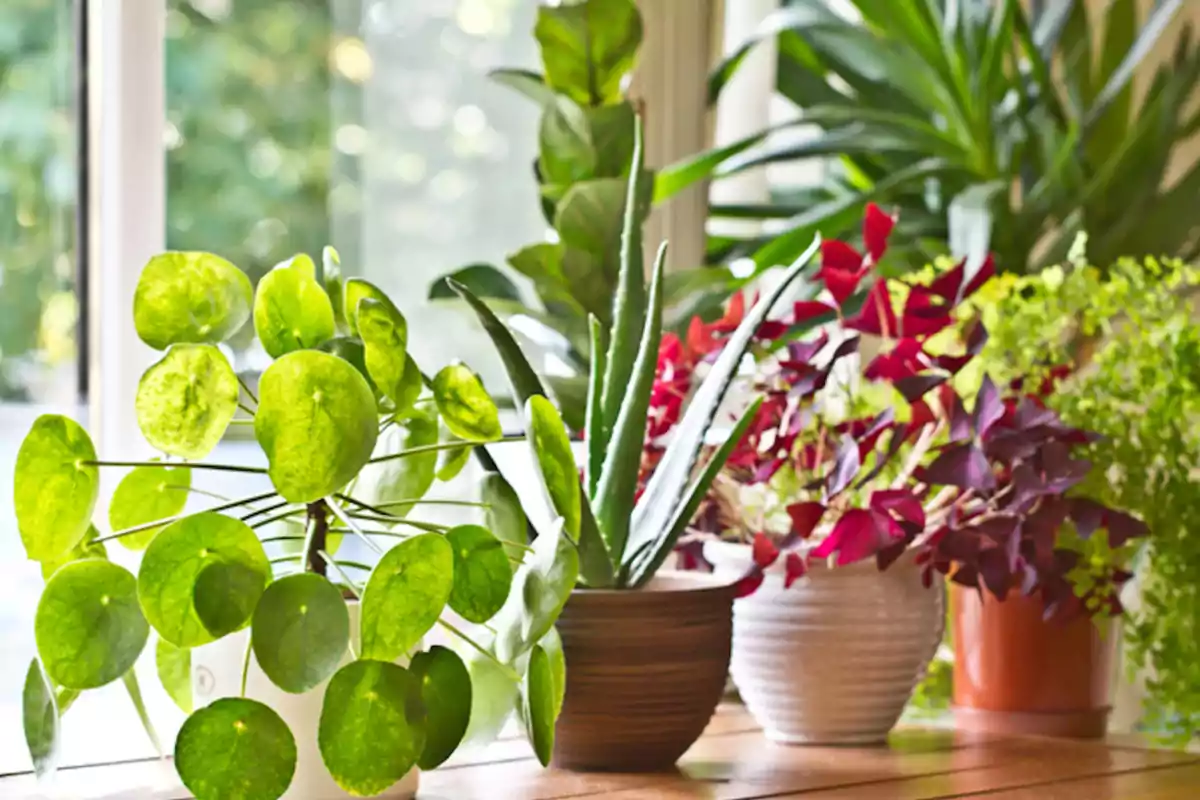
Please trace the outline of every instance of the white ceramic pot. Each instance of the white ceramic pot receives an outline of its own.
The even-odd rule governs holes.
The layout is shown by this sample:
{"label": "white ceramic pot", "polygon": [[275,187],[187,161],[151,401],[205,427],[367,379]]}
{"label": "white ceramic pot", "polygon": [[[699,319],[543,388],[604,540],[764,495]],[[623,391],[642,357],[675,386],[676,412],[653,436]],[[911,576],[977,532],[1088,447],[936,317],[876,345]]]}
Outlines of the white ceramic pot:
{"label": "white ceramic pot", "polygon": [[[337,786],[325,767],[318,748],[317,731],[327,682],[301,695],[287,693],[275,686],[251,657],[248,675],[246,696],[267,705],[280,714],[295,738],[297,749],[297,762],[293,780],[281,800],[341,800],[352,796]],[[246,629],[194,650],[192,656],[192,681],[194,704],[200,707],[223,697],[240,696],[242,670],[249,630]],[[415,768],[384,793],[373,797],[413,799],[418,787],[419,771]],[[357,602],[348,602],[353,639],[358,641],[359,607]],[[342,663],[351,661],[348,653]]]}
{"label": "white ceramic pot", "polygon": [[[734,601],[731,675],[747,707],[772,741],[799,744],[875,743],[883,741],[900,716],[916,684],[920,681],[943,636],[945,599],[941,580],[926,590],[911,555],[906,555],[881,574],[873,560],[835,569],[814,562],[807,576],[785,590],[782,558],[768,569],[763,583],[753,595]],[[741,544],[710,541],[703,552],[720,577],[733,581],[745,574],[752,562],[751,547]]]}

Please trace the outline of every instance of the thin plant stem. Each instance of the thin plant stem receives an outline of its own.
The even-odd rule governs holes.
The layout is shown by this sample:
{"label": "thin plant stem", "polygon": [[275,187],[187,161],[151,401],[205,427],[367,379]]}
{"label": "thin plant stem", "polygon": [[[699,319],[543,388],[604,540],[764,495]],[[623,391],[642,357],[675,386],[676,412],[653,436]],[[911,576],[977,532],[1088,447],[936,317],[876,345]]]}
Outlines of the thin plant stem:
{"label": "thin plant stem", "polygon": [[239,409],[245,412],[252,417],[255,415],[255,412],[246,405],[239,401],[237,405]]}
{"label": "thin plant stem", "polygon": [[442,442],[429,445],[424,445],[411,448],[395,453],[377,457],[370,460],[369,464],[379,463],[425,453],[457,449],[482,445],[518,441],[522,441],[526,438],[524,434],[506,436],[487,442]]}
{"label": "thin plant stem", "polygon": [[[256,474],[268,474],[268,469],[260,467],[192,462],[175,462],[168,464],[156,461],[119,461],[97,460],[84,460],[76,463],[86,466],[109,467],[157,467],[170,466],[174,468],[201,470],[223,471]],[[271,492],[268,496],[274,496],[275,492]]]}
{"label": "thin plant stem", "polygon": [[359,528],[358,531],[352,528],[337,526],[331,526],[329,531],[333,533],[350,534],[354,534],[360,531],[366,534],[397,538],[410,538],[417,534],[403,533],[383,529],[365,528]]}
{"label": "thin plant stem", "polygon": [[382,548],[365,534],[348,514],[330,498],[326,501],[328,506],[333,512],[345,525],[362,538],[365,543],[378,554],[383,554]]}
{"label": "thin plant stem", "polygon": [[250,524],[250,528],[257,529],[263,527],[274,522],[280,521],[300,513],[302,513],[306,510],[302,507],[297,508],[256,521]]}
{"label": "thin plant stem", "polygon": [[285,500],[281,500],[280,502],[254,510],[240,517],[243,521],[247,521],[255,516],[266,513],[273,512],[292,504]]}
{"label": "thin plant stem", "polygon": [[343,570],[337,561],[324,550],[319,550],[318,554],[342,579],[345,583],[348,589],[354,594],[355,598],[361,600],[361,592],[355,584]]}
{"label": "thin plant stem", "polygon": [[236,418],[229,421],[231,425],[255,425],[255,419]]}
{"label": "thin plant stem", "polygon": [[243,664],[241,676],[240,695],[245,698],[248,679],[248,674],[252,650],[252,637],[248,635],[245,648]]}
{"label": "thin plant stem", "polygon": [[383,510],[379,507],[371,505],[345,494],[339,493],[334,495],[336,498],[362,509],[379,515],[388,517],[395,516]]}
{"label": "thin plant stem", "polygon": [[342,560],[338,560],[337,564],[342,567],[346,567],[363,570],[369,572],[373,570],[372,566],[359,562]]}
{"label": "thin plant stem", "polygon": [[166,484],[161,487],[168,490],[181,491],[200,495],[223,501],[230,501],[229,497],[209,491],[188,486],[182,486]]}
{"label": "thin plant stem", "polygon": [[[192,514],[183,514],[157,520],[112,533],[93,541],[97,542],[108,541],[175,522]],[[274,497],[276,493],[273,491],[229,502],[202,510],[206,512],[218,512]]]}
{"label": "thin plant stem", "polygon": [[486,509],[490,509],[492,504],[472,501],[415,498],[391,501],[375,505],[376,509],[385,510],[394,507],[402,507],[420,505],[467,507]]}
{"label": "thin plant stem", "polygon": [[316,532],[317,522],[314,517],[309,517],[306,526],[304,539],[301,552],[301,557],[304,562],[302,566],[302,570],[307,570],[311,565],[311,559],[307,556],[310,554],[314,538]]}
{"label": "thin plant stem", "polygon": [[407,525],[427,532],[444,533],[450,529],[448,526],[400,517],[384,517],[353,512],[344,512],[351,518],[387,524]]}
{"label": "thin plant stem", "polygon": [[447,630],[461,639],[467,644],[494,663],[510,677],[515,681],[520,682],[521,676],[509,666],[500,661],[496,656],[476,642],[466,634],[444,620],[439,618],[438,623]]}
{"label": "thin plant stem", "polygon": [[258,399],[247,383],[240,374],[236,376],[241,387],[249,398],[254,402],[256,406],[260,403]]}
{"label": "thin plant stem", "polygon": [[267,537],[260,540],[261,544],[275,543],[287,541],[299,541],[304,539],[304,535],[276,535],[278,536]]}
{"label": "thin plant stem", "polygon": [[269,559],[269,563],[273,565],[276,564],[284,563],[301,560],[304,557],[299,553],[292,554]]}

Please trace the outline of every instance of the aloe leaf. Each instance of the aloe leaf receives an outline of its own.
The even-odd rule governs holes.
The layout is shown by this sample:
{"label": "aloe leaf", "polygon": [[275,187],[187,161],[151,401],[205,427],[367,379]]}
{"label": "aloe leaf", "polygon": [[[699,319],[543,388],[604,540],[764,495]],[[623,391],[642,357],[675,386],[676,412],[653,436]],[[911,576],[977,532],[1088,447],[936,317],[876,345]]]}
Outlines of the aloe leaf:
{"label": "aloe leaf", "polygon": [[[585,432],[597,430],[601,408],[602,377],[605,367],[605,354],[603,348],[603,333],[599,321],[593,316],[589,316],[592,366],[589,373],[588,392],[586,410]],[[594,495],[598,483],[604,457],[603,442],[600,436],[586,435],[587,454],[585,468],[586,492],[588,496]]]}
{"label": "aloe leaf", "polygon": [[1125,56],[1109,77],[1107,82],[1097,95],[1092,107],[1088,111],[1084,120],[1085,130],[1090,129],[1099,119],[1110,105],[1117,101],[1132,78],[1137,67],[1151,51],[1165,30],[1183,6],[1183,0],[1162,0],[1147,19]]}
{"label": "aloe leaf", "polygon": [[680,535],[692,519],[716,477],[756,416],[762,404],[762,397],[758,397],[745,411],[726,439],[709,460],[702,471],[691,483],[684,498],[675,511],[666,530],[667,535],[658,540],[653,548],[641,551],[647,555],[632,561],[629,573],[629,585],[635,588],[642,585],[652,577],[672,550]]}
{"label": "aloe leaf", "polygon": [[[607,449],[598,484],[593,496],[598,526],[615,561],[620,562],[629,530],[646,430],[649,401],[657,365],[657,358],[662,328],[662,283],[667,248],[665,242],[658,250],[651,283],[649,307],[639,348],[629,381],[621,383],[621,389],[624,395],[617,418],[606,441]],[[596,434],[589,432],[589,438]]]}
{"label": "aloe leaf", "polygon": [[724,349],[699,387],[676,430],[676,435],[649,481],[633,513],[627,548],[634,553],[651,543],[667,540],[673,542],[668,524],[702,448],[704,437],[731,382],[750,340],[773,306],[796,278],[809,267],[810,262],[820,248],[820,237],[816,236],[809,247],[787,271],[774,290],[759,300],[732,335]]}
{"label": "aloe leaf", "polygon": [[611,556],[599,529],[588,495],[581,495],[580,512],[579,559],[579,577],[582,583],[590,588],[607,588],[613,586],[615,581],[615,571],[618,560]]}
{"label": "aloe leaf", "polygon": [[601,427],[589,431],[589,436],[598,436],[606,443],[617,418],[622,398],[626,393],[631,376],[638,346],[638,337],[643,324],[646,303],[643,268],[642,233],[639,221],[637,202],[643,191],[644,171],[644,144],[640,118],[636,121],[634,151],[628,182],[621,240],[621,254],[612,330],[605,364],[600,410]]}
{"label": "aloe leaf", "polygon": [[523,407],[531,396],[547,396],[540,379],[526,358],[509,330],[483,301],[462,284],[448,277],[447,283],[457,294],[471,306],[498,351],[507,372],[517,402]]}

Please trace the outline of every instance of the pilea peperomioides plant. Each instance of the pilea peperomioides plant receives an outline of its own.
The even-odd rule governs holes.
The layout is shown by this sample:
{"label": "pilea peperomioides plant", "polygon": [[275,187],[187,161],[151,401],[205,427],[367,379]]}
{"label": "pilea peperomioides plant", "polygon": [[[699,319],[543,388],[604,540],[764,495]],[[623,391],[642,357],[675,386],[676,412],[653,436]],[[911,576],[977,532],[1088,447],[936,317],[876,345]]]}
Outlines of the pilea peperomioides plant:
{"label": "pilea peperomioides plant", "polygon": [[[297,763],[296,739],[276,710],[244,695],[250,659],[283,691],[300,695],[325,685],[317,741],[332,779],[352,794],[375,795],[416,767],[433,768],[450,756],[466,734],[473,704],[523,710],[530,732],[552,730],[562,696],[565,667],[551,627],[575,583],[579,558],[556,526],[527,545],[523,510],[498,473],[485,478],[485,505],[494,530],[477,525],[447,527],[409,515],[423,504],[480,505],[424,498],[433,481],[455,476],[474,446],[503,439],[496,406],[473,371],[455,363],[427,377],[408,353],[406,320],[383,292],[362,279],[341,280],[336,253],[327,248],[321,270],[305,255],[275,267],[254,291],[242,271],[207,253],[165,253],[148,262],[136,290],[134,317],[139,337],[165,354],[142,377],[136,397],[138,422],[147,441],[164,454],[163,460],[113,462],[99,458],[84,428],[62,415],[38,418],[21,446],[16,465],[15,506],[22,542],[48,579],[34,619],[38,652],[25,686],[25,729],[36,769],[43,774],[54,768],[59,718],[79,693],[122,679],[149,730],[134,667],[154,630],[159,675],[168,693],[190,714],[175,742],[175,765],[185,785],[201,800],[277,798],[287,790]],[[249,627],[241,694],[191,711],[190,650]],[[261,374],[257,396],[235,374],[219,345],[251,318],[264,349],[276,360]],[[267,466],[205,462],[240,408],[248,414]],[[192,479],[209,470],[238,472],[262,484],[259,490],[185,514],[189,497],[215,497]],[[104,467],[130,468],[113,495],[106,534],[92,520]],[[449,610],[468,623],[486,623],[506,644],[501,653],[482,647],[445,616]],[[144,552],[136,575],[106,558],[111,541]],[[423,637],[437,624],[455,636],[467,658],[442,645],[421,650]],[[474,679],[478,662],[505,679],[503,693]],[[362,561],[340,556],[343,537],[358,541]]]}

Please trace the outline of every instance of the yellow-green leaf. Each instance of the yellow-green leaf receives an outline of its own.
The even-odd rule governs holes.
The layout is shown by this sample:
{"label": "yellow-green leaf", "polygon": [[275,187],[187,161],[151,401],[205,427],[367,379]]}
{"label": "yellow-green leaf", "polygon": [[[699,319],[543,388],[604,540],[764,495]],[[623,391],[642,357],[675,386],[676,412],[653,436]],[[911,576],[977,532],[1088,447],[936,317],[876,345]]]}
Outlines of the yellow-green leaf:
{"label": "yellow-green leaf", "polygon": [[404,541],[384,554],[372,572],[362,595],[361,608],[361,657],[392,662],[406,654],[435,623],[449,599],[453,585],[454,554],[451,547],[443,536],[429,532]]}
{"label": "yellow-green leaf", "polygon": [[81,541],[87,532],[98,495],[99,472],[97,467],[84,463],[97,459],[94,447],[85,430],[76,422],[60,415],[43,415],[37,419],[23,441],[16,460],[14,483],[14,504],[20,535],[29,559],[45,562],[63,558]]}
{"label": "yellow-green leaf", "polygon": [[[114,532],[136,527],[158,520],[170,518],[181,513],[186,505],[191,481],[191,470],[186,468],[158,467],[137,467],[130,471],[117,486],[109,506],[109,525]],[[123,536],[117,540],[129,550],[143,550],[163,526],[159,526]]]}
{"label": "yellow-green leaf", "polygon": [[315,269],[310,258],[305,256],[277,266],[260,279],[255,297],[253,314],[256,333],[268,354],[275,358],[296,350],[315,347],[335,336],[335,319],[330,299],[325,290],[315,278]]}
{"label": "yellow-green leaf", "polygon": [[433,380],[433,393],[437,407],[446,425],[455,436],[468,441],[486,442],[500,439],[502,434],[497,407],[474,372],[462,364],[451,364],[440,370]]}
{"label": "yellow-green leaf", "polygon": [[237,410],[239,387],[236,375],[223,353],[213,345],[179,344],[171,347],[163,358],[147,370],[140,380],[135,400],[135,408],[140,429],[147,441],[158,450],[189,460],[200,459],[208,455],[220,440]]}
{"label": "yellow-green leaf", "polygon": [[200,252],[169,252],[153,257],[142,270],[134,295],[134,323],[139,337],[151,347],[161,350],[178,343],[218,343],[226,340],[242,327],[250,316],[253,288],[246,274],[230,262],[212,254]]}

